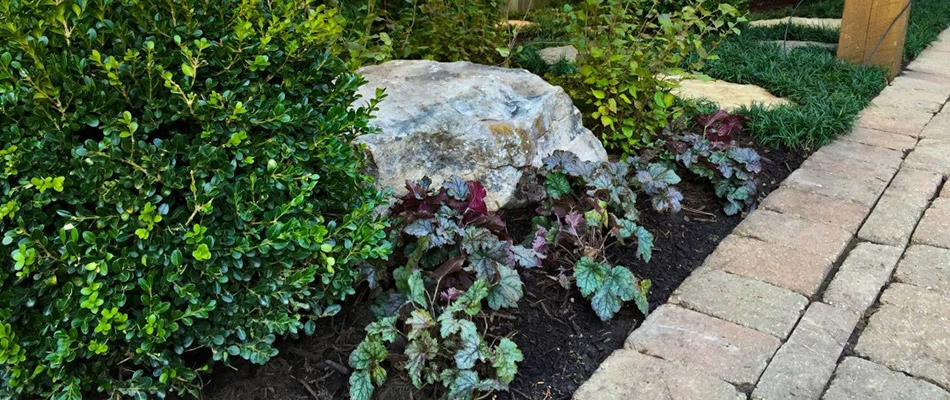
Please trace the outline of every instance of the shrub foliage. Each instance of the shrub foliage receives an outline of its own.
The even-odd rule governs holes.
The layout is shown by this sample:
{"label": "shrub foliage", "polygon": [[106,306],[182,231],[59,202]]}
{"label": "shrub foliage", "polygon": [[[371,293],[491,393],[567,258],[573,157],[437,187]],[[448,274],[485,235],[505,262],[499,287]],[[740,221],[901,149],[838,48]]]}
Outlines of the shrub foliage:
{"label": "shrub foliage", "polygon": [[0,395],[31,394],[77,400],[83,392],[96,391],[123,398],[163,397],[171,391],[196,393],[196,374],[214,362],[239,357],[261,364],[275,354],[275,336],[313,330],[315,318],[335,313],[339,301],[352,291],[358,261],[389,254],[383,224],[373,212],[381,197],[361,170],[361,154],[350,141],[366,130],[371,108],[349,109],[360,81],[333,52],[346,21],[332,9],[301,1],[85,0],[50,2],[17,0],[0,2],[0,270]]}

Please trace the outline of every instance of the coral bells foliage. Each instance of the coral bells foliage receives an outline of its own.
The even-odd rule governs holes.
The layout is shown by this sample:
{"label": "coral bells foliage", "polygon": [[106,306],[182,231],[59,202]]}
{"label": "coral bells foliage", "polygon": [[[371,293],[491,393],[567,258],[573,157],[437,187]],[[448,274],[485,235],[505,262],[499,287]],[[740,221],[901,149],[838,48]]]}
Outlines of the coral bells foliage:
{"label": "coral bells foliage", "polygon": [[592,308],[602,320],[609,320],[620,309],[623,302],[634,300],[643,313],[647,313],[646,294],[650,285],[649,281],[640,281],[624,266],[613,266],[607,261],[606,249],[616,244],[636,246],[636,254],[647,263],[652,256],[653,235],[639,223],[638,194],[644,194],[655,211],[678,211],[681,207],[682,194],[672,186],[681,181],[673,170],[661,164],[647,164],[632,156],[627,161],[604,163],[582,161],[572,153],[558,151],[544,159],[544,166],[537,172],[545,188],[546,198],[538,209],[540,216],[534,219],[537,230],[531,244],[534,249],[543,253],[550,252],[550,263],[560,266],[558,280],[569,289],[571,277],[583,295],[591,300]]}
{"label": "coral bells foliage", "polygon": [[742,131],[744,124],[749,121],[742,116],[729,114],[722,109],[710,114],[696,115],[693,120],[695,123],[692,129],[677,133],[675,128],[665,130],[667,147],[675,161],[693,173],[712,182],[717,196],[725,200],[724,212],[728,215],[732,215],[755,208],[757,189],[756,175],[762,171],[760,156],[754,149],[736,146],[734,135]]}
{"label": "coral bells foliage", "polygon": [[332,9],[305,1],[81,0],[53,1],[0,1],[0,330],[0,398],[27,394],[62,399],[79,399],[84,394],[114,398],[161,398],[172,392],[197,395],[198,373],[235,356],[261,364],[277,353],[272,342],[281,335],[312,332],[317,318],[335,313],[358,277],[357,263],[389,254],[383,223],[373,215],[381,197],[362,170],[362,152],[350,145],[353,139],[366,131],[371,108],[350,109],[361,81],[335,54],[345,21]]}
{"label": "coral bells foliage", "polygon": [[[516,306],[523,295],[523,285],[517,269],[537,267],[544,256],[541,252],[514,243],[507,235],[504,220],[487,209],[484,199],[487,192],[481,183],[454,177],[435,190],[428,179],[407,183],[408,192],[393,209],[395,220],[392,230],[397,246],[405,251],[394,259],[400,266],[393,271],[391,283],[374,309],[379,319],[367,327],[367,336],[350,356],[349,363],[354,370],[350,378],[350,394],[353,399],[370,399],[376,388],[386,383],[389,369],[400,369],[406,372],[415,388],[436,384],[432,390],[443,390],[449,399],[468,399],[496,390],[505,390],[517,372],[517,364],[523,357],[514,342],[503,337],[489,343],[477,325],[484,306],[494,310]],[[396,357],[400,362],[390,363],[390,353],[400,353]]]}

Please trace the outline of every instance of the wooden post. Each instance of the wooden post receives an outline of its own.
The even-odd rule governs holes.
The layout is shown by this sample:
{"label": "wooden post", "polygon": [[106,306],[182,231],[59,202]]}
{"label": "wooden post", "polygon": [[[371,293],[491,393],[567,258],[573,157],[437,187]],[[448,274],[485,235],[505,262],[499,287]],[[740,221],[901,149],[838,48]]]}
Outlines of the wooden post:
{"label": "wooden post", "polygon": [[901,69],[908,19],[910,12],[909,0],[846,0],[843,15],[838,48],[838,58],[857,64],[867,63],[884,67],[888,70],[888,79],[894,79]]}

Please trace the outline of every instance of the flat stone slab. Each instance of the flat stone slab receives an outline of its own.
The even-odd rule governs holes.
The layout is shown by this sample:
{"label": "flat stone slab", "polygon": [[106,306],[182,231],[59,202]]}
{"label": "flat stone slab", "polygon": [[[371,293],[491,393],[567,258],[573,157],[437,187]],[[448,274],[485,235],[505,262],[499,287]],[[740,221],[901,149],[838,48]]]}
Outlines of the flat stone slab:
{"label": "flat stone slab", "polygon": [[825,394],[822,398],[826,400],[853,400],[857,399],[868,400],[950,400],[950,394],[927,382],[909,377],[903,374],[892,371],[885,367],[863,359],[854,357],[846,357],[835,372],[835,377]]}
{"label": "flat stone slab", "polygon": [[875,243],[903,247],[910,241],[910,237],[928,204],[928,199],[914,198],[891,194],[889,189],[882,197],[858,233],[858,238]]}
{"label": "flat stone slab", "polygon": [[929,380],[945,389],[950,388],[950,306],[950,298],[928,290],[907,285],[894,284],[889,287],[882,296],[882,306],[870,319],[855,348],[856,353],[878,363],[913,376]]}
{"label": "flat stone slab", "polygon": [[836,226],[850,232],[857,232],[863,221],[870,212],[870,208],[855,202],[806,192],[791,188],[784,187],[772,192],[760,205],[760,208],[796,216],[803,219]]}
{"label": "flat stone slab", "polygon": [[673,305],[666,304],[660,307],[651,314],[640,328],[634,331],[627,339],[625,347],[681,365],[689,366],[704,374],[714,376],[736,385],[751,385],[755,383],[781,342],[774,336]]}
{"label": "flat stone slab", "polygon": [[787,17],[785,18],[768,19],[751,21],[749,23],[750,26],[763,27],[782,26],[790,23],[793,25],[806,26],[838,30],[841,26],[841,19],[827,18],[815,18]]}
{"label": "flat stone slab", "polygon": [[948,59],[944,53],[936,52],[923,52],[910,63],[907,65],[907,69],[915,71],[945,76],[950,76],[950,59]]}
{"label": "flat stone slab", "polygon": [[748,108],[758,105],[768,109],[780,106],[793,104],[789,101],[778,97],[770,93],[765,89],[755,85],[733,83],[719,80],[705,81],[694,79],[681,79],[678,87],[673,89],[671,93],[680,98],[698,100],[707,100],[717,104],[722,109],[732,111],[743,107]]}
{"label": "flat stone slab", "polygon": [[866,181],[851,179],[835,175],[829,172],[804,168],[800,168],[791,174],[783,181],[782,186],[788,187],[807,192],[856,202],[866,207],[871,207],[875,204],[887,185],[887,182],[875,180]]}
{"label": "flat stone slab", "polygon": [[859,314],[822,303],[812,303],[788,340],[778,351],[761,377],[752,395],[752,399],[818,399],[835,370],[838,358],[846,345],[859,319]]}
{"label": "flat stone slab", "polygon": [[939,173],[945,175],[950,175],[950,146],[950,142],[941,140],[931,139],[922,139],[917,146],[907,157],[905,161],[905,166]]}
{"label": "flat stone slab", "polygon": [[571,63],[575,62],[579,53],[575,47],[571,45],[565,45],[567,46],[551,47],[542,49],[539,53],[540,56],[547,64],[552,65],[557,63],[562,58]]}
{"label": "flat stone slab", "polygon": [[[931,206],[925,213],[918,225],[911,242],[915,243],[950,249],[950,197],[941,197],[934,200]],[[949,192],[945,187],[944,192]]]}
{"label": "flat stone slab", "polygon": [[888,281],[903,253],[903,248],[867,243],[860,243],[849,253],[845,261],[839,268],[833,279],[823,294],[823,302],[863,315],[876,299],[882,288]]}
{"label": "flat stone slab", "polygon": [[794,49],[802,48],[815,47],[826,50],[834,51],[839,46],[835,43],[828,43],[811,41],[781,40],[768,41],[778,46],[786,53]]}
{"label": "flat stone slab", "polygon": [[834,226],[802,219],[793,216],[760,209],[753,212],[734,229],[734,233],[789,247],[808,251],[831,258],[837,259],[849,244],[853,236],[850,232]]}
{"label": "flat stone slab", "polygon": [[702,269],[693,272],[671,296],[669,302],[712,316],[785,339],[792,330],[808,302],[806,298],[791,291],[756,280],[711,269]]}
{"label": "flat stone slab", "polygon": [[690,399],[731,400],[745,399],[744,395],[739,392],[729,383],[662,359],[645,355],[633,350],[621,349],[612,353],[600,366],[593,376],[580,387],[573,396],[573,400],[616,400],[639,399]]}
{"label": "flat stone slab", "polygon": [[912,245],[907,250],[897,269],[895,279],[901,282],[940,292],[950,296],[950,249],[946,249],[921,245]]}
{"label": "flat stone slab", "polygon": [[705,260],[704,266],[755,279],[794,291],[806,296],[815,295],[836,260],[832,255],[821,255],[805,250],[792,248],[777,244],[735,235],[730,235],[720,243],[716,250]]}
{"label": "flat stone slab", "polygon": [[913,148],[918,141],[914,138],[909,136],[903,135],[861,127],[855,127],[851,132],[845,135],[841,136],[841,140],[890,149],[903,152]]}
{"label": "flat stone slab", "polygon": [[855,124],[856,126],[907,135],[913,137],[917,137],[932,117],[933,113],[926,111],[910,110],[905,108],[874,106],[872,105],[861,111]]}

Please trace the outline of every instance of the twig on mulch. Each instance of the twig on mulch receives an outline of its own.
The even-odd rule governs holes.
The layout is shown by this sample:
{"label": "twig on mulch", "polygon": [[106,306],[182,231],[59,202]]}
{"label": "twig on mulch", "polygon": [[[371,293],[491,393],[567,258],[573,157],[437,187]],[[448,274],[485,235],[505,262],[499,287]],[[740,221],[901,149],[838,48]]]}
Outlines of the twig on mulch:
{"label": "twig on mulch", "polygon": [[313,397],[315,400],[319,400],[319,396],[318,395],[310,385],[305,381],[299,378],[292,376],[292,378],[299,382]]}
{"label": "twig on mulch", "polygon": [[716,217],[716,215],[712,213],[696,209],[693,209],[683,206],[682,209],[688,212],[694,213],[696,214],[708,216],[712,217]]}

